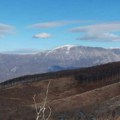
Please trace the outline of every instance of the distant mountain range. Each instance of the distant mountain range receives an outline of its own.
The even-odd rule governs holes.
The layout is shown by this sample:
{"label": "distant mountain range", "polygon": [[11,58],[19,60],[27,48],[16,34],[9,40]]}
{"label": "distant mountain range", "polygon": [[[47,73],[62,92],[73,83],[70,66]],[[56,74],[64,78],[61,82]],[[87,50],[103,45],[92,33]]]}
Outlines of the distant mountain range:
{"label": "distant mountain range", "polygon": [[58,47],[54,49],[40,52],[32,54],[6,54],[1,53],[0,56],[0,81],[4,81],[12,78],[17,77],[24,75],[30,74],[41,73],[51,72],[69,69],[72,69],[86,67],[102,64],[110,62],[120,61],[120,49],[109,49],[94,47],[89,47],[70,45],[66,45],[64,46]]}

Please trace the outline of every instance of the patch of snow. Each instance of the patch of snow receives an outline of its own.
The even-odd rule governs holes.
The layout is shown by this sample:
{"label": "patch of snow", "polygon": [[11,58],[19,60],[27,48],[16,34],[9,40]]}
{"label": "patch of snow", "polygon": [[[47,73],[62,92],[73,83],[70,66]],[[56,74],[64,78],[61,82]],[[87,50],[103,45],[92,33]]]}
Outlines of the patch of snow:
{"label": "patch of snow", "polygon": [[54,49],[52,50],[62,49],[67,48],[67,50],[69,50],[74,47],[76,47],[76,45],[65,45],[63,46],[57,47]]}
{"label": "patch of snow", "polygon": [[52,50],[48,51],[46,55],[46,56],[50,54],[50,53],[54,53],[57,49],[58,50],[66,49],[66,54],[69,54],[70,49],[77,46],[78,45],[65,45],[63,46],[57,47]]}
{"label": "patch of snow", "polygon": [[15,73],[17,71],[17,67],[15,65],[15,67],[10,70],[10,71]]}

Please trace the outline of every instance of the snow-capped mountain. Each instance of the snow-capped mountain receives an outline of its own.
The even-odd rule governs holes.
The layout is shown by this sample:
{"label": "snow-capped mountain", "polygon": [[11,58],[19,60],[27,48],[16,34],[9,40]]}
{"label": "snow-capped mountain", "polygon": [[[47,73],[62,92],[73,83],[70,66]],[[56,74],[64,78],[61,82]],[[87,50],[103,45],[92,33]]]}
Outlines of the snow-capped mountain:
{"label": "snow-capped mountain", "polygon": [[48,72],[51,71],[56,71],[64,69],[71,69],[85,67],[101,64],[110,62],[119,61],[120,61],[120,49],[109,49],[94,47],[89,47],[70,45],[66,45],[64,46],[58,47],[52,50],[49,50],[41,52],[34,54],[22,54],[24,55],[18,54],[19,55],[13,54],[0,54],[0,81],[2,81],[16,77],[29,74],[42,73]]}

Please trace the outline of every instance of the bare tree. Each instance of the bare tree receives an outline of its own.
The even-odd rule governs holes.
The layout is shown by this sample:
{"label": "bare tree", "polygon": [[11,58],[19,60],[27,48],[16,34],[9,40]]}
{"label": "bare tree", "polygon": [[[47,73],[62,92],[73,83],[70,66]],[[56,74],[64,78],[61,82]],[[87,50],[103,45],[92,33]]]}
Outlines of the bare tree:
{"label": "bare tree", "polygon": [[[43,104],[38,106],[36,102],[36,95],[33,96],[34,104],[36,111],[37,117],[36,115],[36,120],[49,120],[49,119],[51,115],[51,111],[52,111],[50,106],[47,105],[48,94],[49,92],[49,88],[51,81],[52,80],[49,80],[46,91],[45,97],[43,103]],[[45,115],[46,111],[49,111],[47,116]]]}

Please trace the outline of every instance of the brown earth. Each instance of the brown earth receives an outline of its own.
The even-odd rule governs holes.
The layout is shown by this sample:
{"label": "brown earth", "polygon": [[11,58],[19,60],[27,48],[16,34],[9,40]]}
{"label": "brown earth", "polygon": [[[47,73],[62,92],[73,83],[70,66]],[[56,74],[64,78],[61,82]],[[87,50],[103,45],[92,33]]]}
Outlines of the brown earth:
{"label": "brown earth", "polygon": [[[19,83],[10,87],[7,87],[3,89],[0,89],[0,120],[35,120],[36,116],[35,108],[34,107],[33,97],[36,93],[36,98],[37,104],[38,106],[42,104],[44,100],[47,86],[49,81],[51,80],[47,102],[46,106],[50,106],[52,110],[52,114],[50,120],[120,120],[120,84],[119,80],[120,76],[119,71],[120,73],[120,66],[118,71],[111,76],[110,78],[109,74],[105,78],[103,77],[101,81],[100,79],[89,82],[89,80],[84,82],[79,82],[77,78],[72,75],[62,76],[57,78],[38,80],[34,82]],[[110,63],[113,65],[119,64],[117,63]],[[113,69],[109,68],[108,67],[109,70],[113,71]],[[104,66],[107,68],[108,64]],[[97,68],[96,72],[99,73]]]}

